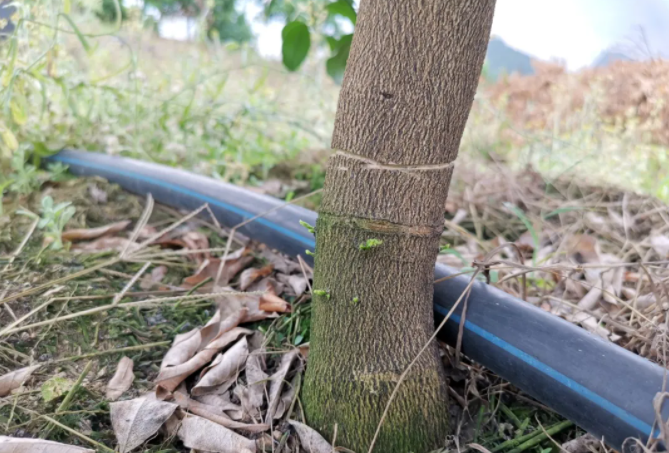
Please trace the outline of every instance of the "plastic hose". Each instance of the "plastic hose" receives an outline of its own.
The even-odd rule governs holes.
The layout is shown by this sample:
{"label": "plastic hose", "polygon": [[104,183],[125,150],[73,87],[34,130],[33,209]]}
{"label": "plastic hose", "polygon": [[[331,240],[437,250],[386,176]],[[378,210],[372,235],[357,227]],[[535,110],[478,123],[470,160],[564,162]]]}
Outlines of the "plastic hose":
{"label": "plastic hose", "polygon": [[[627,438],[638,438],[645,442],[651,437],[659,437],[659,430],[655,426],[654,397],[662,391],[665,378],[665,369],[566,321],[481,282],[473,284],[469,298],[462,342],[462,352],[592,434],[618,450],[631,450],[635,444]],[[173,207],[193,210],[207,202],[221,224],[231,226],[282,205],[282,201],[186,171],[137,160],[94,153],[66,150],[48,159],[69,165],[71,173],[86,176],[101,176],[131,192],[141,195],[151,194],[157,201]],[[306,249],[314,250],[315,242],[313,236],[299,224],[300,219],[315,226],[317,213],[294,205],[286,205],[244,225],[239,232],[291,256],[301,255],[309,263],[312,258],[304,253]],[[471,279],[464,275],[451,278],[435,285],[434,304],[436,323],[440,322],[453,305]],[[455,345],[462,313],[459,307],[439,334],[440,339]],[[457,270],[437,264],[435,270],[436,279],[457,274]],[[669,407],[662,407],[663,419],[669,418]]]}

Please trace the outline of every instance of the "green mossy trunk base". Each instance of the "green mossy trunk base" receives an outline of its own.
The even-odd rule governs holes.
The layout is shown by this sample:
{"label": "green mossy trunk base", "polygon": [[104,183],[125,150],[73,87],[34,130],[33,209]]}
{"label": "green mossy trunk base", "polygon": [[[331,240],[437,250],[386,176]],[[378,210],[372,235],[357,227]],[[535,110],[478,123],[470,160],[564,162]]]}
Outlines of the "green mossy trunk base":
{"label": "green mossy trunk base", "polygon": [[[386,404],[396,382],[372,382],[371,376],[368,382],[340,382],[329,379],[317,380],[312,372],[308,377],[304,388],[305,410],[309,416],[308,423],[331,441],[335,436],[335,423],[337,427],[336,446],[344,446],[358,453],[367,453]],[[434,373],[431,378],[415,376],[404,381],[382,426],[379,437],[374,448],[374,452],[391,453],[424,453],[444,445],[449,431],[447,412],[446,388],[441,383],[438,375]]]}
{"label": "green mossy trunk base", "polygon": [[[433,324],[431,300],[432,294],[433,249],[437,246],[438,237],[431,233],[414,235],[406,233],[405,228],[387,223],[340,217],[321,213],[316,226],[317,248],[311,347],[303,396],[308,422],[331,441],[337,424],[336,445],[346,447],[358,453],[367,452],[390,396],[401,375],[429,339]],[[386,453],[424,453],[444,445],[448,430],[447,390],[436,345],[432,344],[419,358],[402,384],[384,422],[374,451]],[[375,239],[371,248],[361,247],[370,239]]]}

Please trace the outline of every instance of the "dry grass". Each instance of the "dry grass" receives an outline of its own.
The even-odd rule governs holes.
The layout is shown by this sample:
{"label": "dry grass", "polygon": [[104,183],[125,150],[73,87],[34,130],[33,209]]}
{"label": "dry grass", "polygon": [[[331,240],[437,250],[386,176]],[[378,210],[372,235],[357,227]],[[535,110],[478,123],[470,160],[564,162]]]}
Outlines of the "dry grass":
{"label": "dry grass", "polygon": [[[457,267],[468,266],[496,247],[509,242],[515,243],[524,254],[525,265],[521,265],[512,248],[505,248],[493,259],[504,263],[496,266],[495,284],[514,296],[521,298],[526,291],[528,302],[583,326],[587,329],[636,353],[665,365],[666,317],[667,300],[666,282],[669,277],[667,255],[669,251],[669,208],[657,199],[611,188],[591,186],[567,179],[548,180],[530,169],[509,177],[510,171],[501,165],[485,170],[476,170],[461,164],[454,182],[447,208],[449,213],[443,240],[453,245],[438,260]],[[520,275],[527,275],[528,288],[521,288]]]}

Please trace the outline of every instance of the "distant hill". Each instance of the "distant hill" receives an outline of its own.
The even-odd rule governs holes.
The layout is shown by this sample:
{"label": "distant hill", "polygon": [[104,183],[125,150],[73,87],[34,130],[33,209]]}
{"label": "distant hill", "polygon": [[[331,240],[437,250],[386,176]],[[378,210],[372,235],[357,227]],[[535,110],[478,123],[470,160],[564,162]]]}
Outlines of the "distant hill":
{"label": "distant hill", "polygon": [[529,55],[509,46],[500,37],[492,37],[489,42],[487,52],[484,69],[486,77],[491,80],[496,80],[503,74],[507,74],[518,73],[524,75],[530,75],[535,73],[531,63],[532,57]]}
{"label": "distant hill", "polygon": [[607,49],[599,54],[592,63],[591,67],[603,67],[608,65],[616,61],[632,61],[634,60],[623,52],[610,49]]}

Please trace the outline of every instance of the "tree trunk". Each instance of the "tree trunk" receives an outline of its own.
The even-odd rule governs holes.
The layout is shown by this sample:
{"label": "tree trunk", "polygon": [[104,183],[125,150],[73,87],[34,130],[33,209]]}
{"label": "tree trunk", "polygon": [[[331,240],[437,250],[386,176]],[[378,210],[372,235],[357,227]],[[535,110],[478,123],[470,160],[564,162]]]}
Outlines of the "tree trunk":
{"label": "tree trunk", "polygon": [[[495,2],[491,0],[362,0],[356,30],[339,100],[332,146],[335,152],[330,159],[316,231],[316,249],[311,349],[304,392],[307,421],[331,440],[337,425],[337,444],[361,453],[367,452],[388,399],[401,374],[419,352],[434,330],[432,308],[433,270],[443,225],[443,214],[453,165],[476,88],[488,41]],[[448,433],[447,389],[436,344],[424,352],[403,383],[383,425],[375,450],[382,453],[421,453],[442,446]]]}

